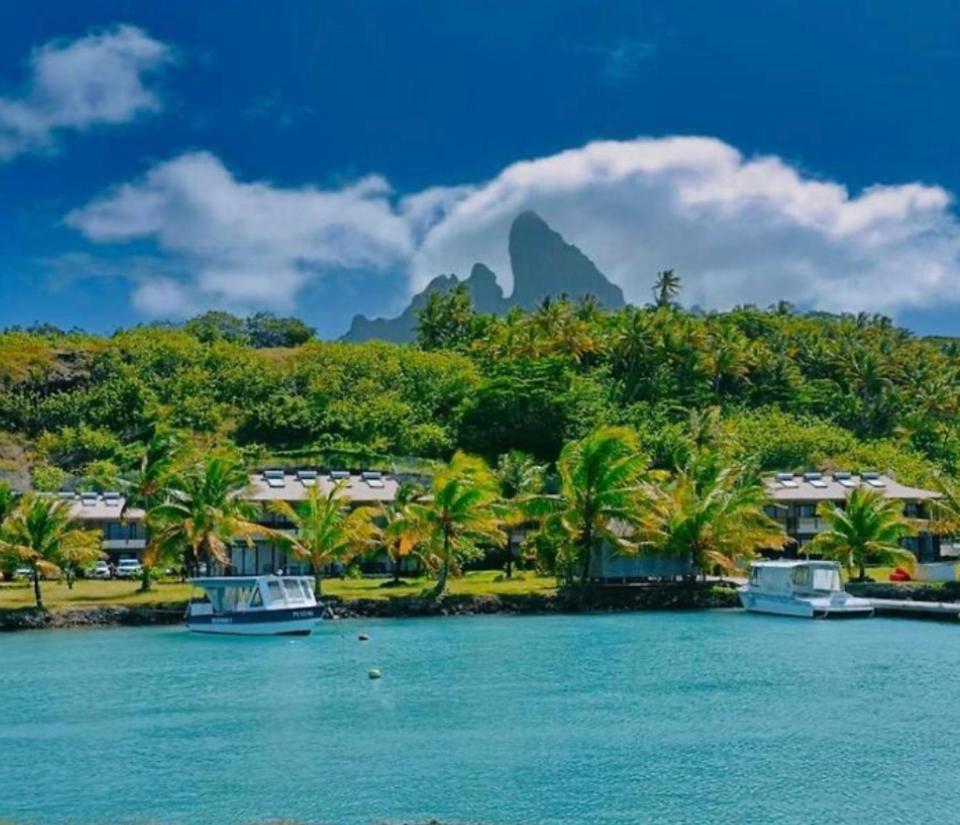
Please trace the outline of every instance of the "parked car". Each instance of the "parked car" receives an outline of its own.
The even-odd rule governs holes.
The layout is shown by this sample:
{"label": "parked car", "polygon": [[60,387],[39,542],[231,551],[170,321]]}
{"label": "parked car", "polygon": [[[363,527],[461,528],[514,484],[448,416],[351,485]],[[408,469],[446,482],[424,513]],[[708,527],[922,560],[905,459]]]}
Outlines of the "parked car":
{"label": "parked car", "polygon": [[134,558],[124,558],[119,561],[116,567],[115,574],[117,578],[138,578],[142,573],[143,567],[138,560]]}
{"label": "parked car", "polygon": [[96,562],[93,566],[86,571],[87,578],[96,579],[110,579],[112,575],[109,564],[105,561],[101,560]]}
{"label": "parked car", "polygon": [[31,569],[27,567],[22,567],[16,569],[14,573],[14,578],[18,580],[27,579],[32,579],[33,574]]}

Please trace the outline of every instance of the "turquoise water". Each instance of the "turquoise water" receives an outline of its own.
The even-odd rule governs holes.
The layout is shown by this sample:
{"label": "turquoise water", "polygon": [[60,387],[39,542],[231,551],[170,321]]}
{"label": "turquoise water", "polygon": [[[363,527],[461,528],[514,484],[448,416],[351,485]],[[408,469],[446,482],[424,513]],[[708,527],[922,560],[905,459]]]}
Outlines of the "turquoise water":
{"label": "turquoise water", "polygon": [[[959,626],[879,619],[836,623],[760,617],[734,612],[551,617],[499,617],[323,623],[312,638],[295,640],[204,638],[173,628],[37,632],[0,636],[0,819],[40,823],[252,823],[285,818],[339,825],[408,818],[490,823],[750,823],[802,825],[820,820],[836,825],[955,822],[960,818],[960,751],[954,743],[960,721]],[[378,682],[365,676],[374,665],[384,674]],[[371,633],[370,642],[356,641],[360,630]]]}

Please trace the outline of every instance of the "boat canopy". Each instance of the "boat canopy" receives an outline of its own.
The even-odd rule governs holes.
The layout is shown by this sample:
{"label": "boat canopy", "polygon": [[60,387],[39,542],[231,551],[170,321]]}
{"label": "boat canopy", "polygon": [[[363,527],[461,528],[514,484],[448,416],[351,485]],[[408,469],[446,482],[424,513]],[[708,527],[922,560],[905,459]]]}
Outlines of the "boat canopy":
{"label": "boat canopy", "polygon": [[791,561],[789,562],[760,562],[752,564],[750,575],[750,585],[764,592],[788,595],[794,594],[827,593],[843,591],[839,563],[831,561]]}
{"label": "boat canopy", "polygon": [[241,610],[270,609],[287,606],[295,606],[315,604],[313,593],[314,579],[308,576],[288,576],[264,575],[266,576],[206,577],[191,579],[191,583],[204,590],[206,596],[216,613]]}

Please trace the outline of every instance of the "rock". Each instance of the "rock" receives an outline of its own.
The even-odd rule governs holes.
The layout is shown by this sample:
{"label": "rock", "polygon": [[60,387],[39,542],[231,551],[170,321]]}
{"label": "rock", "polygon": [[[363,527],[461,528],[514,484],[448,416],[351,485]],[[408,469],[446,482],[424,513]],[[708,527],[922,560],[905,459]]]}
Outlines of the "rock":
{"label": "rock", "polygon": [[[514,305],[528,310],[536,308],[545,297],[565,295],[575,300],[591,294],[607,309],[620,309],[626,304],[621,289],[608,280],[588,257],[575,246],[568,243],[535,212],[528,211],[518,215],[511,225],[508,243],[514,287],[510,297],[506,298],[492,270],[482,263],[475,263],[468,278],[464,280],[477,311],[486,314],[504,315]],[[381,318],[369,319],[362,315],[355,316],[348,331],[340,340],[352,342],[360,342],[374,339],[397,343],[412,342],[416,336],[417,312],[424,307],[431,292],[447,293],[461,283],[456,274],[436,276],[421,293],[417,293],[400,316],[392,319]]]}
{"label": "rock", "polygon": [[535,212],[528,211],[519,215],[512,224],[509,236],[509,251],[515,286],[509,303],[529,310],[534,309],[548,296],[556,297],[565,294],[575,301],[591,294],[607,309],[619,309],[626,305],[621,289],[609,281],[580,249],[568,243]]}

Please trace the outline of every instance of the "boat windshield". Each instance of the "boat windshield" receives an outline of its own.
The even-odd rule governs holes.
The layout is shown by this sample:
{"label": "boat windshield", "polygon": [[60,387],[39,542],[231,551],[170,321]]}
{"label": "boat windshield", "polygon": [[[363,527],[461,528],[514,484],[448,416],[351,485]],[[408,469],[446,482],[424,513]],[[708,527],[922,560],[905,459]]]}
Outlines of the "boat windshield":
{"label": "boat windshield", "polygon": [[206,593],[215,613],[221,613],[232,612],[247,605],[252,588],[248,586],[239,586],[237,587],[227,587],[207,588]]}
{"label": "boat windshield", "polygon": [[835,567],[821,567],[798,567],[793,570],[791,580],[795,588],[817,592],[834,592],[842,590],[839,572]]}

